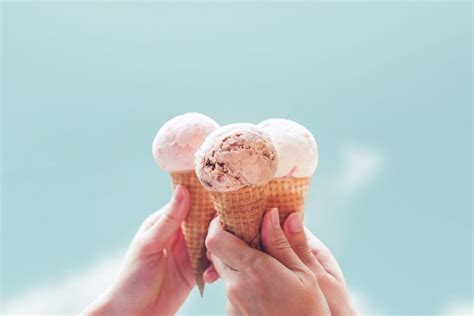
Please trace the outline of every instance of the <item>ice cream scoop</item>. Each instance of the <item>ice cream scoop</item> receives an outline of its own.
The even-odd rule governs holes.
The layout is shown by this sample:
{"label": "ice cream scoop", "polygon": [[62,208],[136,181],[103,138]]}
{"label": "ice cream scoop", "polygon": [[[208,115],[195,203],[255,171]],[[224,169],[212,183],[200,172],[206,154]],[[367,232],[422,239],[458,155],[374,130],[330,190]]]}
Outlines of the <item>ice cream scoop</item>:
{"label": "ice cream scoop", "polygon": [[159,167],[169,172],[188,170],[194,170],[194,155],[205,139],[212,131],[216,130],[219,126],[214,120],[200,113],[187,113],[175,117],[165,123],[159,130],[153,142],[152,149],[154,158]]}
{"label": "ice cream scoop", "polygon": [[213,203],[224,229],[236,235],[254,248],[260,248],[260,228],[263,215],[266,209],[266,184],[274,177],[278,164],[278,155],[269,135],[256,125],[241,123],[222,127],[210,134],[196,154],[195,165],[197,176],[205,188],[210,191]]}
{"label": "ice cream scoop", "polygon": [[279,155],[280,162],[274,179],[272,179],[266,187],[267,203],[267,207],[277,207],[279,211],[280,220],[282,224],[289,215],[294,212],[303,212],[311,178],[317,166],[318,160],[318,148],[314,136],[303,126],[293,121],[284,119],[269,119],[260,123],[259,126],[270,134]]}
{"label": "ice cream scoop", "polygon": [[186,186],[190,193],[190,207],[188,215],[182,227],[183,233],[194,274],[199,291],[203,295],[204,288],[203,273],[209,264],[206,254],[205,240],[209,223],[214,216],[215,212],[209,193],[203,187],[195,174],[194,165],[194,155],[196,151],[210,133],[220,127],[214,120],[202,114],[196,113],[187,113],[176,117],[168,121],[159,129],[152,146],[154,158],[158,165],[170,173],[173,186],[182,185]]}
{"label": "ice cream scoop", "polygon": [[262,129],[252,124],[242,123],[237,124],[233,124],[222,127],[211,133],[196,154],[195,161],[196,173],[206,189],[219,192],[234,191],[244,187],[251,187],[262,186],[272,179],[278,167],[278,157],[274,146],[268,134]]}
{"label": "ice cream scoop", "polygon": [[279,159],[279,165],[275,177],[309,177],[313,175],[318,163],[318,151],[317,144],[314,137],[310,131],[298,123],[287,119],[269,119],[257,124],[270,135],[278,153]]}

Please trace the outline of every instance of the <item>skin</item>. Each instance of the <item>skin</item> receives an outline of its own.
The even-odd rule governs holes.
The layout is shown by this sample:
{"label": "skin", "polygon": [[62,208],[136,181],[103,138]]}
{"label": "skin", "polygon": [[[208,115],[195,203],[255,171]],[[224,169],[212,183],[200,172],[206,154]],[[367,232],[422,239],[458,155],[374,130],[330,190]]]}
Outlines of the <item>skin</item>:
{"label": "skin", "polygon": [[[212,221],[206,242],[209,257],[214,264],[204,272],[204,279],[210,283],[218,279],[219,275],[223,278],[228,298],[227,310],[230,315],[289,315],[293,314],[310,315],[357,315],[351,303],[342,272],[334,257],[328,248],[308,230],[303,227],[301,215],[297,213],[290,215],[286,221],[282,230],[279,225],[277,209],[273,209],[265,215],[262,225],[262,242],[267,254],[256,250],[243,243],[240,239],[223,230],[217,218]],[[256,301],[255,297],[264,297]]]}
{"label": "skin", "polygon": [[186,245],[180,227],[187,215],[189,207],[189,193],[185,187],[177,186],[171,201],[160,210],[154,213],[145,220],[132,241],[125,258],[123,265],[115,282],[105,294],[82,313],[85,315],[173,315],[185,301],[195,283],[190,262],[187,254]]}
{"label": "skin", "polygon": [[[233,235],[223,230],[217,218],[212,221],[206,243],[209,250],[208,255],[213,262],[203,275],[206,282],[211,283],[218,279],[220,275],[224,281],[228,298],[227,310],[230,315],[356,315],[350,303],[342,272],[327,247],[309,232],[304,230],[298,214],[292,214],[285,223],[283,231],[279,226],[278,211],[274,209],[266,214],[262,227],[262,240],[266,253],[253,249]],[[185,187],[178,186],[169,204],[147,218],[143,223],[133,239],[127,252],[122,268],[112,286],[95,302],[94,301],[81,315],[174,315],[186,299],[195,283],[181,230],[181,224],[187,216],[189,205],[189,193]]]}

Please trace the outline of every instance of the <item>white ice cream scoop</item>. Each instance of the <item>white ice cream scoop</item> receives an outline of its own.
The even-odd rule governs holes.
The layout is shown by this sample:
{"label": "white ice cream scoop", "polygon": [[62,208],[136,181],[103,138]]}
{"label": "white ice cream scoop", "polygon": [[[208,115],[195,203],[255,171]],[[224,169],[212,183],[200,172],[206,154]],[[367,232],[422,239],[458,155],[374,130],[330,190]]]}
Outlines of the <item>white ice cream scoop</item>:
{"label": "white ice cream scoop", "polygon": [[318,151],[317,144],[314,137],[310,131],[300,124],[290,120],[284,119],[269,119],[257,124],[270,135],[278,153],[279,164],[274,178],[287,177],[311,177],[315,171],[318,163]]}

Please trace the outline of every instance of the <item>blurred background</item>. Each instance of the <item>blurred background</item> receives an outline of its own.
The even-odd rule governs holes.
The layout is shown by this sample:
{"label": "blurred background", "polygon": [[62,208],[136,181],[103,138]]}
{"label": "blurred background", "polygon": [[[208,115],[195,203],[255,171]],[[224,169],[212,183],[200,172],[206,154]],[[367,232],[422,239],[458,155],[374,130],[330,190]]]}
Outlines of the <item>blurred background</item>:
{"label": "blurred background", "polygon": [[[255,3],[49,2],[2,2],[1,28],[2,121],[1,314],[76,314],[102,291],[114,277],[129,242],[142,220],[169,200],[171,189],[169,176],[155,165],[151,153],[151,142],[161,124],[176,115],[195,110],[211,116],[220,123],[257,122],[274,116],[299,121],[314,133],[319,146],[320,163],[313,180],[305,218],[306,225],[330,247],[343,268],[353,299],[362,315],[472,315],[472,7],[471,2],[416,2]],[[224,314],[225,298],[222,282],[207,286],[203,300],[195,289],[179,313],[183,315]]]}

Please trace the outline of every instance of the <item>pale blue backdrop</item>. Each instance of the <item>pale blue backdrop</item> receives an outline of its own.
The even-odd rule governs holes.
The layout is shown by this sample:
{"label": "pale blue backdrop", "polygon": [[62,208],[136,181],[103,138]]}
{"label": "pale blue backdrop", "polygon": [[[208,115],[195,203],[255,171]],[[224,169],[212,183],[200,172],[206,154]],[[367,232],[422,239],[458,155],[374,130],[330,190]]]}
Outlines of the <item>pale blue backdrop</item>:
{"label": "pale blue backdrop", "polygon": [[[157,129],[172,116],[190,111],[206,113],[222,124],[241,121],[258,122],[271,116],[295,119],[313,131],[319,144],[320,163],[313,181],[305,224],[329,245],[340,263],[356,303],[364,313],[443,314],[460,304],[468,307],[472,301],[472,3],[440,3],[373,2],[299,3],[216,3],[36,2],[2,2],[2,182],[1,271],[2,299],[11,312],[15,310],[14,301],[26,302],[53,287],[63,294],[80,295],[60,284],[92,282],[94,266],[112,256],[121,256],[136,228],[148,214],[165,203],[171,193],[168,175],[156,167],[151,156],[151,143]],[[202,301],[195,291],[182,311],[186,314],[224,313],[225,299],[222,282],[208,287]],[[52,314],[58,306],[40,307],[32,303],[30,312]],[[67,313],[77,311],[73,304],[60,311]]]}

